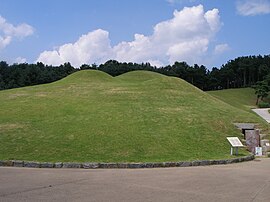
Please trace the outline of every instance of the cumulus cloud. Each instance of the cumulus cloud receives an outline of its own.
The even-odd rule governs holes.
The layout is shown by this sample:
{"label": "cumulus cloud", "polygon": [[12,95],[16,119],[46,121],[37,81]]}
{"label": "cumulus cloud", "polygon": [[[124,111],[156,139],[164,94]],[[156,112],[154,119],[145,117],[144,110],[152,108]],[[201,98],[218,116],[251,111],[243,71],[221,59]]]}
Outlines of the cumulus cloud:
{"label": "cumulus cloud", "polygon": [[45,51],[40,54],[37,60],[46,64],[58,65],[68,61],[77,68],[82,64],[86,63],[90,64],[95,63],[101,63],[109,59],[113,59],[124,62],[150,62],[151,64],[159,66],[183,60],[191,64],[193,64],[197,62],[207,54],[209,45],[221,26],[220,18],[218,9],[213,9],[205,12],[202,5],[192,7],[186,7],[179,11],[175,10],[173,14],[173,18],[159,23],[154,26],[152,35],[147,36],[140,34],[135,34],[133,41],[124,41],[112,47],[110,43],[109,34],[107,31],[99,29],[82,36],[74,43],[65,44],[54,50],[50,51]]}
{"label": "cumulus cloud", "polygon": [[42,52],[37,60],[42,62],[46,64],[54,65],[58,65],[62,64],[66,62],[71,62],[75,67],[79,67],[81,64],[88,63],[102,63],[111,58],[113,58],[113,52],[110,43],[109,36],[109,32],[99,29],[81,36],[74,44],[70,43],[62,45],[56,50],[50,51],[46,51]]}
{"label": "cumulus cloud", "polygon": [[5,37],[0,36],[0,50],[4,48],[10,43],[12,38],[9,36],[3,36]]}
{"label": "cumulus cloud", "polygon": [[242,0],[237,2],[237,10],[238,14],[242,15],[243,16],[251,16],[263,14],[269,14],[270,12],[270,0]]}
{"label": "cumulus cloud", "polygon": [[26,61],[26,58],[21,57],[17,57],[15,60],[15,63],[19,63],[18,64],[22,63],[26,63],[27,59]]}
{"label": "cumulus cloud", "polygon": [[228,44],[219,44],[217,45],[216,45],[214,50],[214,54],[219,55],[217,54],[221,54],[229,50],[230,50],[230,48]]}
{"label": "cumulus cloud", "polygon": [[1,16],[0,17],[0,49],[2,49],[9,45],[13,39],[13,38],[17,38],[21,39],[28,36],[32,35],[34,32],[34,28],[31,26],[25,23],[20,24],[16,26],[15,26],[7,21],[6,19]]}

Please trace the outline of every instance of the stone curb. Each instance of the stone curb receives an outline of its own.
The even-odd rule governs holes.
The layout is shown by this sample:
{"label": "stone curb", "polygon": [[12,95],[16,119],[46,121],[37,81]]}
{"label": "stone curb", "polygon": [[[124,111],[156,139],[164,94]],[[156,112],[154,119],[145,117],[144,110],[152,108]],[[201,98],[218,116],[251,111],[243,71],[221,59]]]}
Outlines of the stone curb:
{"label": "stone curb", "polygon": [[25,161],[13,160],[0,160],[0,167],[18,167],[41,168],[72,168],[95,169],[127,169],[150,168],[154,168],[177,167],[184,167],[199,166],[220,165],[236,163],[254,160],[255,156],[253,155],[249,155],[251,156],[247,156],[239,158],[220,160],[198,160],[192,161],[170,162],[166,162],[144,163],[92,163],[88,162],[84,163],[66,162],[59,162],[55,163],[45,162],[40,163],[40,162]]}

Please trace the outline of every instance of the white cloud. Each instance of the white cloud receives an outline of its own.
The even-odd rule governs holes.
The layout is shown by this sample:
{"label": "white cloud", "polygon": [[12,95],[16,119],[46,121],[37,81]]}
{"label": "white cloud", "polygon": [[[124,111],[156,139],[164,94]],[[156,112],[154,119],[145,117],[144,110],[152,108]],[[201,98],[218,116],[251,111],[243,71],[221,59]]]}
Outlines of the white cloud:
{"label": "white cloud", "polygon": [[75,67],[79,67],[81,64],[88,63],[88,64],[95,63],[102,63],[111,58],[113,58],[113,54],[112,49],[110,45],[109,34],[108,32],[100,29],[94,31],[80,37],[78,41],[73,44],[69,43],[70,44],[65,44],[61,46],[56,50],[50,51],[45,51],[41,53],[37,60],[42,62],[46,64],[55,65],[63,64],[65,62],[71,62]]}
{"label": "white cloud", "polygon": [[15,63],[19,63],[18,64],[22,63],[26,63],[27,62],[26,58],[18,57],[15,59]]}
{"label": "white cloud", "polygon": [[238,14],[245,16],[251,16],[263,14],[269,14],[270,12],[270,0],[242,0],[237,2],[237,10]]}
{"label": "white cloud", "polygon": [[219,44],[215,46],[214,53],[214,54],[218,55],[216,54],[221,54],[229,50],[230,50],[230,48],[228,44]]}
{"label": "white cloud", "polygon": [[6,47],[11,41],[11,37],[10,36],[6,36],[4,37],[0,36],[0,50]]}
{"label": "white cloud", "polygon": [[23,38],[32,35],[34,32],[34,28],[31,26],[25,23],[15,26],[12,24],[7,22],[6,19],[1,16],[0,17],[0,50],[6,47],[6,46],[10,44],[14,37],[22,39]]}
{"label": "white cloud", "polygon": [[192,64],[197,63],[198,57],[198,56],[202,56],[205,55],[206,51],[208,50],[209,40],[207,39],[197,39],[199,40],[195,40],[184,42],[179,43],[172,46],[168,49],[167,54],[169,57],[169,61],[170,63],[174,63],[176,61],[187,61]]}
{"label": "white cloud", "polygon": [[124,41],[112,47],[110,44],[109,33],[101,29],[93,31],[81,37],[74,43],[64,44],[55,50],[42,52],[36,60],[47,64],[58,65],[68,61],[77,68],[84,63],[90,64],[95,63],[99,64],[109,59],[115,59],[124,62],[149,62],[155,65],[159,66],[184,60],[190,64],[198,63],[202,60],[208,52],[208,48],[213,38],[219,30],[221,26],[220,18],[218,9],[215,9],[205,12],[203,6],[199,5],[200,6],[186,7],[179,11],[175,10],[173,14],[173,18],[159,23],[154,26],[152,35],[147,36],[140,34],[134,34],[134,40],[129,42]]}

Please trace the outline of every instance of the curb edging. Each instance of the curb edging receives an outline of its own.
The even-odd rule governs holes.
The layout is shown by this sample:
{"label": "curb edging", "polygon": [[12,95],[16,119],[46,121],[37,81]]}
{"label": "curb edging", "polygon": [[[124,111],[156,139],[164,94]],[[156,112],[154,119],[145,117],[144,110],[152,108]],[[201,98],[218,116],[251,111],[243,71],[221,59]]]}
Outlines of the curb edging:
{"label": "curb edging", "polygon": [[24,161],[18,160],[0,160],[0,167],[17,167],[40,168],[67,168],[98,169],[129,169],[148,168],[183,167],[203,166],[216,165],[222,165],[254,160],[255,156],[254,155],[245,156],[245,157],[229,159],[221,160],[199,160],[189,161],[171,162],[139,163],[99,163],[87,162],[83,163],[69,162],[55,162],[57,163],[45,162]]}

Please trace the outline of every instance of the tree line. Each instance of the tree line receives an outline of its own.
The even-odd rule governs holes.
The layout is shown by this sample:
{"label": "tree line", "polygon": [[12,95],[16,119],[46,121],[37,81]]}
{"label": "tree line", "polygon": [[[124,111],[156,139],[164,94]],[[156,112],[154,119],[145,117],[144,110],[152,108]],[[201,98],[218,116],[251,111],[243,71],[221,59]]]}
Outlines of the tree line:
{"label": "tree line", "polygon": [[74,67],[72,67],[70,63],[65,63],[59,66],[51,66],[45,65],[39,61],[37,64],[28,64],[26,63],[9,65],[4,61],[0,61],[0,90],[7,89],[15,88],[34,85],[41,84],[49,83],[61,79],[74,72],[77,71]]}
{"label": "tree line", "polygon": [[113,76],[117,76],[130,71],[139,70],[145,70],[157,72],[165,75],[178,77],[183,79],[199,88],[203,90],[215,90],[233,88],[250,87],[254,85],[258,82],[262,81],[269,77],[270,73],[270,55],[260,56],[251,56],[239,57],[226,63],[219,68],[215,67],[209,70],[203,65],[195,64],[191,66],[184,62],[176,62],[172,65],[168,65],[163,67],[158,68],[148,63],[133,63],[119,62],[115,60],[110,60],[101,65],[91,64],[84,64],[78,69],[74,68],[69,62],[59,66],[49,66],[39,62],[36,64],[26,64],[28,63],[8,65],[5,61],[0,62],[0,89],[7,89],[32,85],[48,83],[58,80],[76,71],[87,69],[93,69],[103,71]]}
{"label": "tree line", "polygon": [[251,87],[258,82],[263,80],[267,78],[267,75],[270,75],[270,55],[260,56],[251,56],[239,57],[226,63],[219,68],[215,67],[209,70],[203,65],[194,64],[192,67],[185,62],[176,62],[172,65],[168,65],[164,67],[157,68],[150,65],[150,63],[144,63],[140,64],[132,63],[122,63],[114,60],[110,60],[105,63],[98,66],[94,64],[92,65],[88,65],[86,64],[82,65],[80,69],[95,69],[103,71],[113,76],[117,76],[126,72],[137,70],[147,70],[157,72],[165,75],[178,77],[183,79],[199,88],[203,90],[215,90],[233,88]]}

